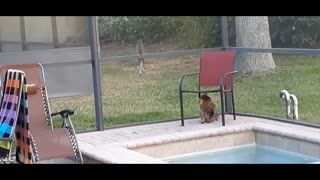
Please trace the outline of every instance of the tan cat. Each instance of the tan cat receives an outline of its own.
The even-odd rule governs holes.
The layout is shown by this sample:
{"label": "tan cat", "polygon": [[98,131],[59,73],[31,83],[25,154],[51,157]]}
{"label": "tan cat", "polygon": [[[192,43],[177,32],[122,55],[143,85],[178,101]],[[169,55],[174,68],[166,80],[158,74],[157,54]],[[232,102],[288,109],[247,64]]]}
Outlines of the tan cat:
{"label": "tan cat", "polygon": [[204,94],[200,96],[200,113],[201,123],[208,123],[216,121],[218,121],[219,116],[217,112],[215,104],[211,101],[211,99],[208,95]]}

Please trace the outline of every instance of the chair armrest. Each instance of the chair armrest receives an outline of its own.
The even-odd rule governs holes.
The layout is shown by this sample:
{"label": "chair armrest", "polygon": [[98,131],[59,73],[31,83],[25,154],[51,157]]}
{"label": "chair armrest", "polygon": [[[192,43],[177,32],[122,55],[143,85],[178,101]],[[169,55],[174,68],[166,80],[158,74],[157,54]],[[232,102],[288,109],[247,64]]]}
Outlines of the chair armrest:
{"label": "chair armrest", "polygon": [[61,115],[62,118],[66,118],[72,115],[74,115],[74,109],[65,109],[59,112],[51,113],[51,116]]}
{"label": "chair armrest", "polygon": [[12,138],[0,138],[0,141],[11,142],[15,140]]}
{"label": "chair armrest", "polygon": [[[28,94],[33,94],[37,93],[37,90],[43,87],[45,87],[46,84],[43,82],[39,82],[37,83],[27,84],[28,92]],[[3,87],[1,85],[0,87],[0,91],[3,91]]]}
{"label": "chair armrest", "polygon": [[45,83],[43,82],[36,82],[38,83],[27,84],[27,89],[28,95],[36,94],[40,88],[41,89],[43,87],[45,87]]}
{"label": "chair armrest", "polygon": [[183,81],[185,77],[194,75],[198,75],[200,73],[198,72],[199,73],[194,73],[183,75],[181,79],[180,80],[179,88],[181,92],[182,91]]}
{"label": "chair armrest", "polygon": [[231,71],[233,72],[229,72],[222,75],[220,79],[220,87],[222,90],[224,82],[226,76],[228,75],[232,75],[236,73],[238,73],[238,71]]}

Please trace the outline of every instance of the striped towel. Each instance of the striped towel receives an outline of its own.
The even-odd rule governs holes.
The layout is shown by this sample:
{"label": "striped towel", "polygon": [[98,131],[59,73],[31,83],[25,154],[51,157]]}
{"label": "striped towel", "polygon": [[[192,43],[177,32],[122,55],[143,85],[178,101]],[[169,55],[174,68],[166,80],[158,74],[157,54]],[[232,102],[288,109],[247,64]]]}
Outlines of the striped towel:
{"label": "striped towel", "polygon": [[[32,151],[30,138],[29,125],[28,109],[27,92],[27,85],[26,78],[24,72],[17,70],[9,69],[6,74],[3,88],[4,90],[0,111],[0,137],[3,138],[8,137],[12,137],[13,130],[15,130],[16,142],[16,161],[19,163],[28,164],[32,163],[32,157],[31,159]],[[0,142],[0,157],[6,156],[9,152],[11,146],[10,142]]]}
{"label": "striped towel", "polygon": [[[16,121],[18,113],[17,111],[19,106],[19,102],[21,91],[21,83],[22,77],[18,75],[18,73],[10,71],[8,71],[5,76],[4,84],[3,93],[0,110],[0,136],[1,138],[5,138],[12,137],[12,134],[14,129],[14,125]],[[0,143],[0,157],[5,157],[7,156],[9,152],[11,147],[11,143],[2,141]]]}

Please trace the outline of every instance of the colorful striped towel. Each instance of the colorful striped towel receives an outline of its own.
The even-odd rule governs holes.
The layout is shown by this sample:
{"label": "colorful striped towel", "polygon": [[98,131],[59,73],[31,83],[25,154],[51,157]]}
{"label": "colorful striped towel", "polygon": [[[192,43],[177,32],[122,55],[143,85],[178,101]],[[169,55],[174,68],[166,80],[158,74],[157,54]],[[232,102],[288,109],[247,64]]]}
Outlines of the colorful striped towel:
{"label": "colorful striped towel", "polygon": [[[29,127],[28,107],[27,94],[27,85],[26,78],[24,72],[17,70],[9,69],[6,74],[4,84],[4,88],[0,111],[0,138],[12,137],[13,130],[15,130],[16,142],[16,161],[19,163],[28,164],[32,164],[32,152],[30,136]],[[10,142],[0,142],[0,157],[6,156],[9,152],[11,146]]]}
{"label": "colorful striped towel", "polygon": [[[3,138],[12,138],[12,135],[17,117],[18,115],[19,100],[21,95],[21,76],[18,76],[18,73],[14,72],[8,71],[5,76],[4,84],[3,93],[0,110],[0,137]],[[11,146],[11,142],[0,141],[0,157],[6,157],[8,154],[10,150]]]}

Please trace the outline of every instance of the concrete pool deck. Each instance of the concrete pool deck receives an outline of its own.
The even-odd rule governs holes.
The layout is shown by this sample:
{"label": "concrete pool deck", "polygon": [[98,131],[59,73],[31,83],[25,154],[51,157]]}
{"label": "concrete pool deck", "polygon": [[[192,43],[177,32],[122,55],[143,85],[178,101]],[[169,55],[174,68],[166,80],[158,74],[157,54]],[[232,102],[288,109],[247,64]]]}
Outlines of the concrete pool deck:
{"label": "concrete pool deck", "polygon": [[[181,126],[180,121],[175,121],[135,126],[126,127],[86,133],[81,133],[77,135],[80,148],[84,157],[84,163],[132,163],[136,164],[141,163],[145,164],[167,163],[154,155],[158,153],[163,154],[159,157],[174,155],[174,153],[187,153],[192,146],[198,150],[202,148],[223,147],[246,143],[258,143],[292,149],[293,148],[298,152],[304,150],[308,154],[320,157],[320,129],[259,118],[243,116],[238,115],[237,120],[233,120],[231,115],[226,115],[226,127],[221,127],[221,118],[218,122],[201,124],[199,118],[187,120],[185,122],[185,126]],[[216,141],[218,136],[225,134],[233,134],[235,133],[242,133],[241,138],[235,137],[221,137],[218,144],[205,146],[206,143],[192,142],[193,139],[201,139],[207,142],[212,141],[212,137]],[[163,146],[162,150],[156,149],[144,148],[160,145],[168,144],[177,143],[172,146]],[[180,141],[192,140],[190,142],[181,144]],[[166,155],[162,152],[172,152]]]}

